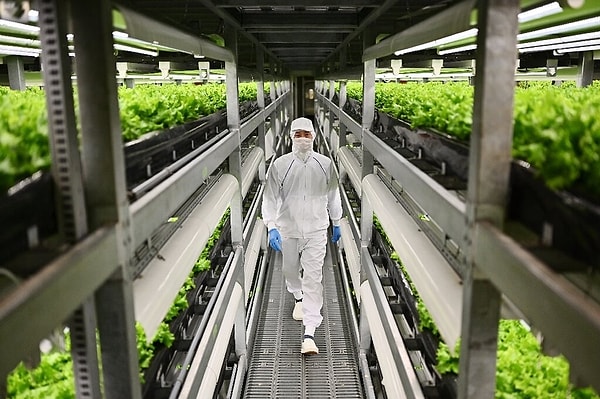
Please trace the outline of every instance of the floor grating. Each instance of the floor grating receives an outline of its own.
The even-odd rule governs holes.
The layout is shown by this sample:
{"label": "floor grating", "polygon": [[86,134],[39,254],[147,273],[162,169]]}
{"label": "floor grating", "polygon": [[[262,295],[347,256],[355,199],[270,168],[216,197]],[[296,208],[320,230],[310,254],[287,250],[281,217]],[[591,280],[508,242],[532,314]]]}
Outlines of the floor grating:
{"label": "floor grating", "polygon": [[281,255],[277,254],[274,263],[269,266],[268,275],[265,284],[265,292],[258,322],[253,350],[250,359],[243,397],[248,399],[285,398],[345,398],[364,398],[357,358],[357,351],[351,338],[347,311],[341,299],[342,292],[331,257],[328,251],[323,269],[324,303],[322,312],[323,320],[315,335],[315,341],[321,352],[317,355],[303,357],[300,352],[303,330],[301,322],[293,320],[291,316],[294,304],[293,296],[286,291],[281,269]]}

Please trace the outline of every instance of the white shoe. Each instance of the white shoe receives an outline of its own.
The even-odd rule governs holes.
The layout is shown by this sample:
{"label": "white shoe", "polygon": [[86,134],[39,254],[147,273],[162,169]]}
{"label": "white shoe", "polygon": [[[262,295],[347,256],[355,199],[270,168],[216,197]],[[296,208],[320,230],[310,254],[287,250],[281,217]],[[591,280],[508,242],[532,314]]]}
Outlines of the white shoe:
{"label": "white shoe", "polygon": [[297,301],[294,306],[292,316],[294,320],[301,321],[303,320],[303,305],[302,301]]}
{"label": "white shoe", "polygon": [[314,341],[312,338],[304,338],[303,343],[302,341],[301,353],[305,355],[314,355],[319,353],[319,350]]}

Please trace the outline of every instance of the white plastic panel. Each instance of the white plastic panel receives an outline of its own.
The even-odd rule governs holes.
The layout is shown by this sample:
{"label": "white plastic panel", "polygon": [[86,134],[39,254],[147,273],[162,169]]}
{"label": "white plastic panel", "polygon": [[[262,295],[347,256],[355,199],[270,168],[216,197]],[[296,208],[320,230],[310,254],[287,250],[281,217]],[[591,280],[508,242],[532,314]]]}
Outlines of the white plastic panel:
{"label": "white plastic panel", "polygon": [[445,259],[438,250],[377,176],[370,174],[363,179],[363,192],[370,203],[384,230],[401,260],[437,326],[446,344],[453,350],[460,336],[461,328],[462,294],[462,286],[459,278]]}
{"label": "white plastic panel", "polygon": [[[390,329],[395,333],[393,339],[387,336],[380,314],[369,282],[365,280],[360,289],[363,300],[363,306],[368,322],[372,340],[377,354],[377,360],[380,366],[380,370],[383,375],[382,384],[384,385],[387,397],[394,398],[424,398],[418,379],[412,368],[411,360],[405,347],[399,330],[395,329]],[[397,365],[394,359],[390,345],[394,345],[398,351],[403,365],[407,367],[406,371],[409,376],[409,380],[410,387],[403,387],[402,380]],[[388,309],[386,322],[391,325],[395,324],[391,310]],[[410,396],[406,395],[410,392]]]}
{"label": "white plastic panel", "polygon": [[357,301],[359,304],[361,299],[360,294],[360,255],[356,243],[353,238],[353,234],[347,218],[343,218],[340,222],[341,231],[342,235],[341,240],[343,250],[344,250],[353,288],[355,292]]}
{"label": "white plastic panel", "polygon": [[245,249],[244,258],[244,286],[245,298],[247,299],[249,294],[254,276],[257,266],[257,260],[266,237],[266,227],[262,221],[263,220],[257,220],[254,226],[251,237]]}
{"label": "white plastic panel", "polygon": [[246,158],[242,167],[242,198],[245,198],[248,190],[252,184],[256,175],[258,169],[260,165],[264,164],[263,157],[263,150],[259,147],[254,147],[251,152]]}
{"label": "white plastic panel", "polygon": [[[230,340],[230,336],[234,326],[236,316],[240,306],[243,306],[242,300],[243,290],[239,284],[235,283],[230,296],[221,296],[215,305],[215,309],[222,309],[224,305],[226,311],[220,324],[217,320],[218,317],[217,312],[213,312],[207,326],[206,332],[203,336],[199,344],[194,358],[187,373],[188,377],[185,381],[178,397],[179,399],[204,398],[210,398],[214,397],[215,392],[224,360],[226,356]],[[196,385],[195,376],[202,370],[202,380],[197,388]],[[201,370],[201,365],[207,353],[211,353],[205,368]],[[211,346],[211,342],[216,332],[216,339]]]}
{"label": "white plastic panel", "polygon": [[344,170],[348,176],[353,187],[359,196],[360,198],[362,189],[361,180],[360,176],[362,172],[360,163],[352,153],[351,150],[345,147],[341,147],[338,152],[339,156],[339,160]]}
{"label": "white plastic panel", "polygon": [[160,257],[155,257],[133,284],[134,288],[134,303],[136,320],[142,324],[149,340],[154,336],[158,326],[171,306],[179,290],[187,278],[213,231],[218,224],[237,190],[237,180],[232,175],[224,174],[209,192],[201,203],[182,224],[180,228],[160,251]]}

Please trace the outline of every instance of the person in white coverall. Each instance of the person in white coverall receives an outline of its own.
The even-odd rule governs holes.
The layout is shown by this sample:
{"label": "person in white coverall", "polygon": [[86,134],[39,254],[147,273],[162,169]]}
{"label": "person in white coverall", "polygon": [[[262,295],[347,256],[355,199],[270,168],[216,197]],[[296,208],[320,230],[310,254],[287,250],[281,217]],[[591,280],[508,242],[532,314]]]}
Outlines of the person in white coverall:
{"label": "person in white coverall", "polygon": [[327,157],[312,150],[315,134],[311,119],[299,118],[291,122],[292,151],[274,160],[268,171],[262,206],[262,214],[264,222],[268,229],[269,243],[272,248],[283,253],[283,269],[287,290],[292,293],[296,301],[292,315],[295,320],[302,320],[304,325],[304,335],[301,347],[301,354],[318,354],[318,349],[314,340],[315,329],[320,326],[322,319],[321,310],[323,303],[322,269],[326,252],[327,230],[331,219],[333,226],[332,242],[336,242],[341,238],[340,222],[342,211],[337,179],[332,161]]}

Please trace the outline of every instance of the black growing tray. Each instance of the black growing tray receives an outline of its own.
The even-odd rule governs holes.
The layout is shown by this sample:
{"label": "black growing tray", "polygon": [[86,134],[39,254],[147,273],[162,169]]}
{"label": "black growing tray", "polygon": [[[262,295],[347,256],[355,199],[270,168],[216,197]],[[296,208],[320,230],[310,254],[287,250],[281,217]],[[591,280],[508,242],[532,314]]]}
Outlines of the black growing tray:
{"label": "black growing tray", "polygon": [[[541,258],[554,268],[561,271],[584,269],[589,266],[596,269],[600,268],[600,205],[581,196],[581,192],[576,195],[568,191],[555,191],[548,188],[527,163],[514,160],[511,165],[509,197],[507,207],[507,220],[517,221],[539,237],[535,244],[528,243],[528,249]],[[469,149],[467,144],[447,135],[432,130],[420,129],[412,129],[407,123],[377,111],[371,130],[385,142],[447,189],[452,190],[466,190],[468,181]],[[550,250],[557,250],[577,262],[555,256],[556,252]],[[546,231],[551,231],[550,239],[542,241]],[[355,110],[359,106],[355,104],[350,107]]]}

